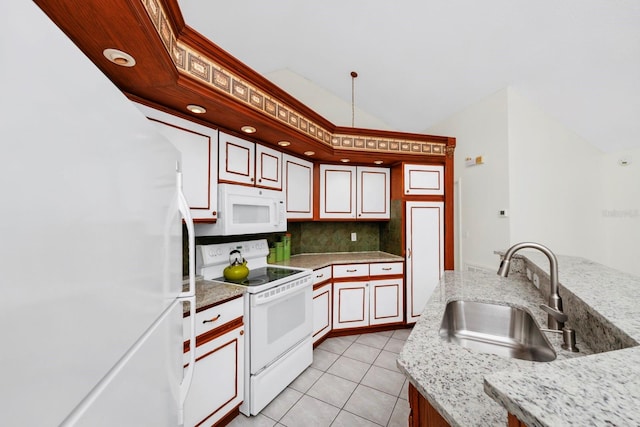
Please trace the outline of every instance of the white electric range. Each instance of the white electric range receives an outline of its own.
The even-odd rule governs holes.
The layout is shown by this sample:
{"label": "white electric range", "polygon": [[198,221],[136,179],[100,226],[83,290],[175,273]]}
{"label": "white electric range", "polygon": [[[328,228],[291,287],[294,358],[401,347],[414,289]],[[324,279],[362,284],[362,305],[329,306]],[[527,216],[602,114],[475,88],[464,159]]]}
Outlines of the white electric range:
{"label": "white electric range", "polygon": [[[245,382],[244,401],[239,410],[246,415],[256,415],[312,363],[312,270],[267,264],[266,258],[269,253],[267,239],[198,246],[196,253],[196,271],[206,280],[246,287],[247,291],[244,297],[245,308],[244,313],[247,332],[245,336]],[[223,276],[223,269],[230,264],[230,255],[231,251],[240,251],[241,256],[246,260],[250,273],[246,280],[238,282],[226,280]]]}

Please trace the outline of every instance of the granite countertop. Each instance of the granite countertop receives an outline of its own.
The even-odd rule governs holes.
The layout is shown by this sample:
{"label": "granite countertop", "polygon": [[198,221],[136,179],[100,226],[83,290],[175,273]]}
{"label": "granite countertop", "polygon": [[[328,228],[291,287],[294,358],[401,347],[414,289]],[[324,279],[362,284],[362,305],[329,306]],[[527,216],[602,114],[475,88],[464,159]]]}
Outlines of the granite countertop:
{"label": "granite countertop", "polygon": [[[547,315],[538,307],[544,301],[538,290],[527,280],[521,276],[501,278],[494,272],[462,272],[446,271],[398,357],[398,365],[417,389],[452,426],[505,426],[508,412],[484,392],[483,384],[485,375],[514,368],[518,370],[530,370],[538,363],[478,352],[440,339],[439,330],[446,304],[452,300],[460,299],[489,302],[501,302],[527,309],[541,326],[546,326]],[[572,353],[561,350],[562,338],[557,334],[545,334],[554,348],[558,360],[580,357],[589,353],[588,347],[578,338],[577,345],[583,352]]]}
{"label": "granite countertop", "polygon": [[[485,391],[528,426],[601,425],[631,426],[640,424],[640,346],[605,352],[578,359],[536,365],[531,369],[518,371],[511,369],[489,375],[485,379]],[[620,334],[628,345],[637,345],[640,340],[640,305],[636,299],[640,288],[640,277],[630,275],[578,257],[558,257],[561,296],[569,292],[584,301],[595,314],[613,326],[613,334]],[[548,272],[548,262],[544,256],[526,253],[525,259]],[[594,331],[594,338],[603,340],[598,331]],[[577,320],[586,322],[588,318]]]}
{"label": "granite countertop", "polygon": [[[368,252],[330,253],[293,255],[290,260],[275,263],[275,264],[303,268],[318,269],[332,264],[349,263],[390,262],[404,261],[402,257],[379,251],[372,251]],[[242,296],[247,291],[245,287],[236,285],[204,280],[199,275],[196,279],[196,311],[201,311],[226,301]],[[188,314],[188,308],[186,304],[184,313]],[[186,286],[185,281],[182,286]]]}
{"label": "granite countertop", "polygon": [[[461,299],[508,303],[527,308],[541,327],[546,327],[546,314],[539,309],[538,304],[544,302],[538,290],[522,275],[513,274],[508,278],[500,278],[493,272],[446,272],[427,305],[399,357],[398,364],[416,387],[452,426],[505,426],[508,410],[529,426],[640,425],[640,346],[605,352],[602,348],[615,345],[634,346],[640,342],[640,306],[636,298],[640,285],[640,277],[620,272],[582,258],[558,256],[560,293],[565,302],[565,312],[569,313],[568,326],[577,328],[604,322],[606,327],[578,332],[578,353],[570,353],[560,348],[561,338],[559,334],[545,334],[557,352],[557,360],[547,363],[528,362],[475,352],[440,339],[438,331],[446,303],[451,300]],[[523,257],[528,267],[548,276],[548,260],[544,255],[522,251]],[[567,301],[574,305],[581,304],[588,308],[588,312],[567,305]],[[608,335],[617,335],[608,343],[600,343]],[[601,347],[595,355],[590,347]]]}
{"label": "granite countertop", "polygon": [[305,254],[293,255],[289,260],[277,262],[274,264],[303,268],[316,269],[335,264],[365,263],[386,262],[403,262],[404,258],[400,256],[378,251],[368,251],[366,252],[347,252],[325,253]]}
{"label": "granite countertop", "polygon": [[[202,311],[219,304],[243,296],[247,288],[241,286],[205,280],[202,280],[201,276],[196,278],[196,312]],[[184,314],[188,316],[189,310],[188,305],[184,303]],[[183,283],[183,289],[186,290],[187,285]]]}

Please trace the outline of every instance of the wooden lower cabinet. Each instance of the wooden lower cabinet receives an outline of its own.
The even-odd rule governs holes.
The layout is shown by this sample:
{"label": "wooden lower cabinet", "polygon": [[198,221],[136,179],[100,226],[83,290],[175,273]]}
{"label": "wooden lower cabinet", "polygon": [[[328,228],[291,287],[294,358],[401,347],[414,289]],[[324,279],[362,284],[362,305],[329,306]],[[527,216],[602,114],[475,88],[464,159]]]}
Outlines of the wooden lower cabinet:
{"label": "wooden lower cabinet", "polygon": [[327,335],[332,329],[332,285],[330,281],[317,287],[314,286],[313,295],[313,340],[314,344]]}
{"label": "wooden lower cabinet", "polygon": [[[408,392],[410,411],[408,422],[408,427],[449,427],[450,425],[430,403],[420,393],[411,383],[409,383]],[[508,413],[507,427],[526,427],[528,426],[512,414]]]}
{"label": "wooden lower cabinet", "polygon": [[410,411],[409,419],[408,423],[409,427],[449,427],[449,424],[418,391],[410,382],[408,392]]}
{"label": "wooden lower cabinet", "polygon": [[[244,351],[245,335],[243,317],[243,298],[237,298],[196,314],[196,349],[190,348],[188,340],[184,344],[184,365],[187,369],[190,351],[195,351],[195,360],[193,377],[184,406],[184,427],[206,427],[226,425],[238,412],[238,408],[244,397]],[[185,324],[189,323],[189,317],[185,317]]]}
{"label": "wooden lower cabinet", "polygon": [[527,425],[523,422],[519,420],[516,416],[510,413],[508,415],[508,421],[507,426],[510,427],[527,427]]}

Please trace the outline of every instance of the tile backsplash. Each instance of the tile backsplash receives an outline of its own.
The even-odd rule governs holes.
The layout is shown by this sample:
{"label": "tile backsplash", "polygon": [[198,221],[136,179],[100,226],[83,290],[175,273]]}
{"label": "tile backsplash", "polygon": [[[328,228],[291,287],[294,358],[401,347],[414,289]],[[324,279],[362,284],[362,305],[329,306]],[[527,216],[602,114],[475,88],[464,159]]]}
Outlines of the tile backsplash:
{"label": "tile backsplash", "polygon": [[[291,246],[291,254],[341,252],[378,251],[384,251],[399,255],[400,235],[396,229],[396,225],[388,222],[310,222],[288,222],[288,233],[292,235]],[[272,233],[236,236],[224,236],[196,237],[196,245],[222,243],[245,240],[267,239],[270,244],[280,240],[285,233]],[[186,276],[188,270],[187,259],[187,250],[186,227],[183,226],[183,272]],[[351,233],[356,233],[356,242],[351,241]]]}
{"label": "tile backsplash", "polygon": [[[307,253],[374,251],[380,250],[380,223],[376,222],[290,222],[287,227],[292,236],[292,254]],[[356,233],[356,241],[351,241],[351,233]]]}

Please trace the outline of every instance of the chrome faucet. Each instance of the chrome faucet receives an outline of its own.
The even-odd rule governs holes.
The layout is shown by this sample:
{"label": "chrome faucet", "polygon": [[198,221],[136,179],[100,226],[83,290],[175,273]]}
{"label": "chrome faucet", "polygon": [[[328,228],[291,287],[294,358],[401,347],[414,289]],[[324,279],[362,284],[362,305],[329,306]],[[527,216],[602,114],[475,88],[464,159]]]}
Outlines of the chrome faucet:
{"label": "chrome faucet", "polygon": [[540,244],[532,242],[523,242],[514,245],[508,249],[503,258],[497,273],[502,277],[507,277],[509,272],[511,257],[519,250],[525,248],[537,249],[547,256],[550,263],[550,291],[548,305],[544,305],[539,306],[548,314],[548,329],[559,331],[563,329],[565,323],[568,319],[567,315],[562,310],[562,300],[558,292],[559,285],[558,282],[558,271],[557,258],[550,249]]}

